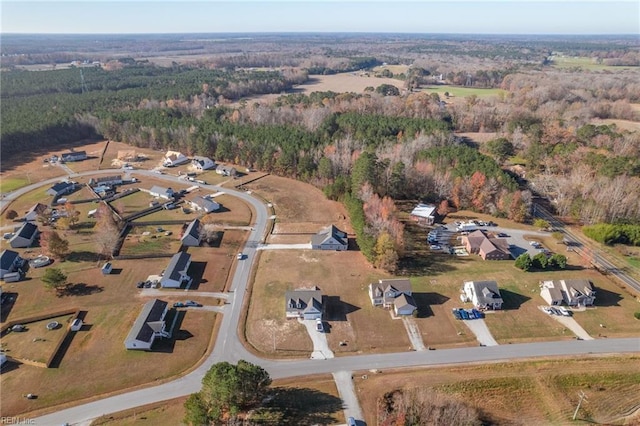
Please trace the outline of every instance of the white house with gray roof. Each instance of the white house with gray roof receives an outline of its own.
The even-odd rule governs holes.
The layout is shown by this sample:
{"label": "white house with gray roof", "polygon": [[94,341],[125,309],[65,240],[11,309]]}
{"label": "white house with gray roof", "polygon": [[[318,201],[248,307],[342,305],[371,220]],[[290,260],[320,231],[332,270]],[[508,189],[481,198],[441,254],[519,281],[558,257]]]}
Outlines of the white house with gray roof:
{"label": "white house with gray roof", "polygon": [[146,303],[133,325],[124,343],[126,349],[131,350],[150,350],[156,338],[161,337],[170,337],[165,329],[166,325],[164,320],[168,310],[168,303],[157,298]]}
{"label": "white house with gray roof", "polygon": [[461,299],[466,302],[472,302],[475,307],[480,310],[498,310],[502,308],[503,301],[496,281],[468,281],[463,284]]}
{"label": "white house with gray roof", "polygon": [[553,280],[543,281],[540,283],[541,291],[540,296],[550,305],[560,305],[564,302],[569,306],[590,306],[594,304],[595,298],[595,292],[590,281],[585,279],[573,279],[569,280]]}
{"label": "white house with gray roof", "polygon": [[179,288],[184,283],[189,283],[192,279],[186,274],[191,262],[191,255],[185,252],[179,252],[172,257],[160,281],[161,286],[164,288]]}
{"label": "white house with gray roof", "polygon": [[195,219],[191,222],[190,222],[181,238],[181,241],[184,246],[191,246],[196,247],[200,245],[201,239],[201,225],[199,219]]}
{"label": "white house with gray roof", "polygon": [[334,225],[331,225],[323,229],[312,237],[311,240],[312,249],[323,250],[332,250],[343,251],[348,249],[348,241],[347,234],[339,229]]}
{"label": "white house with gray roof", "polygon": [[373,306],[381,306],[387,309],[393,309],[396,315],[411,315],[417,309],[417,305],[412,295],[412,287],[409,279],[381,279],[376,283],[369,284],[369,295]]}
{"label": "white house with gray roof", "polygon": [[201,196],[197,196],[192,199],[189,202],[192,208],[197,211],[201,211],[205,213],[209,213],[220,209],[220,204],[208,198],[206,198]]}
{"label": "white house with gray roof", "polygon": [[32,246],[38,234],[38,227],[34,224],[30,222],[25,222],[13,236],[9,241],[11,248],[27,248]]}
{"label": "white house with gray roof", "polygon": [[0,255],[0,279],[4,279],[5,275],[18,272],[18,273],[22,273],[22,269],[25,265],[26,261],[20,257],[19,253],[11,250],[3,250]]}
{"label": "white house with gray roof", "polygon": [[168,200],[173,200],[174,198],[174,191],[170,188],[166,188],[154,185],[149,191],[151,195],[157,198],[160,198]]}
{"label": "white house with gray roof", "polygon": [[318,287],[315,287],[311,289],[298,289],[285,292],[285,306],[286,318],[301,318],[308,320],[322,319],[322,315],[324,309],[322,301],[322,294]]}

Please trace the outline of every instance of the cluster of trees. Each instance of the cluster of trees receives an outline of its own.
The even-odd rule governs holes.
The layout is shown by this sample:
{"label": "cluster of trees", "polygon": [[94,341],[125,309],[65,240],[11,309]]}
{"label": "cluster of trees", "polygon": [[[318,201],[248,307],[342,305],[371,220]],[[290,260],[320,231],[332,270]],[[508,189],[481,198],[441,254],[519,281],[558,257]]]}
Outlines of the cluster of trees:
{"label": "cluster of trees", "polygon": [[620,244],[640,246],[640,225],[626,224],[606,224],[602,223],[583,227],[582,229],[585,235],[593,239],[594,240],[607,245]]}
{"label": "cluster of trees", "polygon": [[433,425],[444,424],[470,426],[478,426],[489,423],[477,409],[450,395],[423,387],[398,390],[387,393],[377,401],[377,424],[381,426],[408,425]]}
{"label": "cluster of trees", "polygon": [[549,256],[542,252],[531,257],[528,253],[524,253],[517,257],[515,261],[515,266],[524,271],[528,271],[533,269],[538,270],[542,270],[565,269],[567,265],[567,260],[566,256],[559,254],[553,254]]}
{"label": "cluster of trees", "polygon": [[[217,424],[232,424],[241,415],[245,417],[255,417],[269,424],[277,424],[281,413],[274,413],[271,417],[268,410],[261,410],[249,416],[247,412],[260,406],[267,393],[271,380],[268,373],[261,367],[240,359],[236,365],[225,362],[214,364],[207,372],[202,380],[202,387],[200,391],[189,396],[184,405],[185,411],[184,422],[189,425],[197,426]],[[256,424],[250,420],[248,424]]]}

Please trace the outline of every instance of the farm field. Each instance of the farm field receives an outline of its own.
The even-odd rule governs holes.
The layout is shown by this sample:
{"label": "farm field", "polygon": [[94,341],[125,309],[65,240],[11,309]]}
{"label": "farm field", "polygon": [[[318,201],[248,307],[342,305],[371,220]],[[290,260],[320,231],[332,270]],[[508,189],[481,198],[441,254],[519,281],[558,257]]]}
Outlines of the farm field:
{"label": "farm field", "polygon": [[[640,390],[640,362],[636,356],[625,357],[570,359],[544,361],[494,364],[478,366],[461,366],[404,371],[383,371],[379,374],[354,375],[355,387],[367,424],[376,424],[377,401],[386,393],[398,389],[425,388],[454,397],[478,408],[489,423],[510,425],[525,424],[638,424],[637,395]],[[590,401],[582,405],[577,422],[570,421],[582,390]]]}
{"label": "farm field", "polygon": [[[480,98],[495,97],[507,93],[506,91],[501,89],[481,88],[476,88],[447,85],[431,85],[420,89],[424,92],[431,93],[436,93],[440,96],[441,100],[448,101],[456,101],[455,98],[463,98],[474,95]],[[445,97],[445,92],[449,92],[449,98]]]}
{"label": "farm field", "polygon": [[558,55],[553,55],[551,58],[553,66],[559,68],[580,68],[587,71],[618,71],[628,69],[633,69],[638,67],[624,66],[610,66],[602,63],[598,63],[595,58],[585,57],[581,57]]}

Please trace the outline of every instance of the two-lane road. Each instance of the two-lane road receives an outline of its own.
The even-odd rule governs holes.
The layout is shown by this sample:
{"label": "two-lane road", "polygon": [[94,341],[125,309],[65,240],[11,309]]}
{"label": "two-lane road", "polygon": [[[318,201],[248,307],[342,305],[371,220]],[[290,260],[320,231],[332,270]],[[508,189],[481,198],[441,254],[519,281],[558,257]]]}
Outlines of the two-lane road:
{"label": "two-lane road", "polygon": [[[86,422],[99,416],[156,402],[187,395],[200,390],[202,378],[212,364],[222,361],[236,362],[241,359],[260,365],[268,371],[272,378],[280,378],[349,371],[376,369],[381,370],[406,367],[421,367],[452,364],[503,361],[552,356],[581,356],[593,354],[640,352],[640,339],[635,338],[621,339],[604,339],[589,341],[565,341],[504,345],[492,347],[475,347],[430,351],[340,357],[326,360],[269,360],[258,358],[246,350],[238,337],[238,330],[251,270],[256,264],[256,248],[263,241],[269,219],[265,204],[245,192],[209,185],[199,185],[205,189],[222,191],[238,197],[251,205],[255,213],[255,221],[244,250],[245,258],[237,261],[230,289],[232,293],[228,298],[213,351],[198,367],[189,374],[167,383],[109,397],[62,410],[35,419],[35,424],[42,425],[76,424]],[[184,183],[175,176],[158,175],[148,171],[137,170],[131,173],[179,183]],[[9,194],[11,199],[37,187],[55,182],[60,179],[53,179]],[[99,173],[112,173],[118,170],[105,170],[98,172],[86,172],[79,175],[86,176]]]}

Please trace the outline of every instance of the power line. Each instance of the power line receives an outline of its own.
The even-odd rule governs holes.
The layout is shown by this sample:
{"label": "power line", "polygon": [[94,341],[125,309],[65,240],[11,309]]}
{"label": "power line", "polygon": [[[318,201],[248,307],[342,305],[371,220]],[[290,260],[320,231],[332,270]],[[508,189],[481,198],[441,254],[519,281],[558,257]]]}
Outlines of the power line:
{"label": "power line", "polygon": [[84,77],[83,73],[82,68],[79,68],[81,80],[81,89],[82,93],[88,92],[88,90]]}

